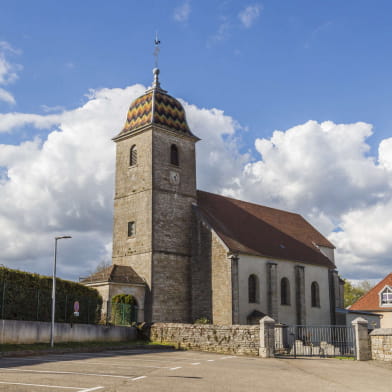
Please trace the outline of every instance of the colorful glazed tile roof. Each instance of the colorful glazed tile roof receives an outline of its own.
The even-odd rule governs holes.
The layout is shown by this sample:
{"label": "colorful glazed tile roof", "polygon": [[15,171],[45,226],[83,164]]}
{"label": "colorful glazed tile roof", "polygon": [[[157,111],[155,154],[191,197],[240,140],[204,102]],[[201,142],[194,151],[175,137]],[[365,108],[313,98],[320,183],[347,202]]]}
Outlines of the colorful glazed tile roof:
{"label": "colorful glazed tile roof", "polygon": [[168,128],[175,131],[192,135],[189,129],[186,119],[185,112],[180,102],[168,94],[160,88],[158,78],[159,70],[154,70],[155,79],[152,88],[146,91],[146,93],[135,100],[131,105],[129,109],[126,122],[122,134],[139,128],[146,125],[154,123]]}

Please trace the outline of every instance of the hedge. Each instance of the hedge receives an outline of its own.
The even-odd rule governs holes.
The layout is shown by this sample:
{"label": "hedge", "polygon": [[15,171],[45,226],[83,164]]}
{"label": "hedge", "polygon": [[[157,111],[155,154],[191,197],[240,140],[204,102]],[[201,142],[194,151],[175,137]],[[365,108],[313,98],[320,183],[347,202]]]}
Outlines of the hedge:
{"label": "hedge", "polygon": [[[51,321],[52,287],[52,277],[0,267],[0,319],[39,321]],[[97,323],[100,319],[102,303],[102,298],[96,290],[75,282],[63,280],[58,278],[56,280],[56,301],[55,322],[62,322],[89,323]],[[73,315],[75,301],[79,301],[79,318]]]}

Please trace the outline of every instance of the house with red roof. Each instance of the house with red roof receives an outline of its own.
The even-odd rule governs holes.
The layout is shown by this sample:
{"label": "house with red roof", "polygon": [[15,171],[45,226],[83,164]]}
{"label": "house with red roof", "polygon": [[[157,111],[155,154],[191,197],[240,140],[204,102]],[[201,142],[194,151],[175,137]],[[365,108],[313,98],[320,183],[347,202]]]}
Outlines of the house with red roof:
{"label": "house with red roof", "polygon": [[390,273],[382,280],[377,284],[367,293],[350,306],[349,310],[358,311],[364,311],[378,314],[382,316],[380,323],[380,328],[392,328],[392,273]]}

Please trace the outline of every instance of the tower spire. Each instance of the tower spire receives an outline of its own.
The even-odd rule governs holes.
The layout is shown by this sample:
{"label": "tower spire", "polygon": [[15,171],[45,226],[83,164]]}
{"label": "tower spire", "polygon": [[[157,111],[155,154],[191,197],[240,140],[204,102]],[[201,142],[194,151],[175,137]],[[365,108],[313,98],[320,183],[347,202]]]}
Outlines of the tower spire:
{"label": "tower spire", "polygon": [[158,68],[158,62],[159,58],[160,48],[159,46],[161,42],[158,37],[158,33],[156,31],[156,34],[154,42],[155,47],[154,48],[154,54],[153,52],[155,59],[155,68]]}
{"label": "tower spire", "polygon": [[160,88],[159,75],[160,71],[158,67],[158,63],[160,48],[159,46],[161,42],[158,37],[158,33],[156,31],[156,34],[154,42],[155,47],[154,50],[155,63],[155,67],[153,70],[154,79],[153,81],[152,88],[155,89]]}

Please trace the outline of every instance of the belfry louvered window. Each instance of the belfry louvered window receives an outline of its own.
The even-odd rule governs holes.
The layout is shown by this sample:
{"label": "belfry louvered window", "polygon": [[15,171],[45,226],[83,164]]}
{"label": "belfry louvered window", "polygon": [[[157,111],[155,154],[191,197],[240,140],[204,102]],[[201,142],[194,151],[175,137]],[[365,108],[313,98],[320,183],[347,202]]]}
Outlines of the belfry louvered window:
{"label": "belfry louvered window", "polygon": [[137,150],[136,145],[133,145],[130,150],[130,161],[129,165],[132,166],[136,165],[137,163]]}
{"label": "belfry louvered window", "polygon": [[172,144],[171,146],[170,155],[170,163],[174,165],[179,166],[179,154],[178,149],[176,145]]}

